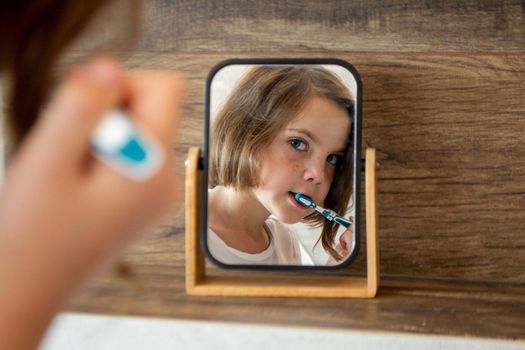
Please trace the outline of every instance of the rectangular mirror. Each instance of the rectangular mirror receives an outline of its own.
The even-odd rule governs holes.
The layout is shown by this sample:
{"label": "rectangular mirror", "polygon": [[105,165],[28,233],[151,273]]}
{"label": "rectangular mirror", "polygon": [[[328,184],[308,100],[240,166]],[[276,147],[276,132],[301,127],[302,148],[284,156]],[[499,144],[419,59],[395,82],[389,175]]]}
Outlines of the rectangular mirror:
{"label": "rectangular mirror", "polygon": [[345,61],[334,59],[236,59],[222,62],[211,71],[207,81],[206,96],[206,122],[205,133],[203,202],[208,204],[202,209],[203,229],[201,236],[204,250],[210,259],[221,267],[273,269],[336,269],[347,265],[357,256],[360,239],[360,221],[361,125],[360,121],[361,83],[358,73],[352,65]]}

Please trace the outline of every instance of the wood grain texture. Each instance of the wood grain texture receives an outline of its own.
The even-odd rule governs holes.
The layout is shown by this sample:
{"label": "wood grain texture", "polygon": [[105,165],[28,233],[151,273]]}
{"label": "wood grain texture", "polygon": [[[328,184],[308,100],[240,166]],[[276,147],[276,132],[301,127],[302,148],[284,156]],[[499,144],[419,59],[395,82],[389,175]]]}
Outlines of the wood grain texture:
{"label": "wood grain texture", "polygon": [[[136,243],[124,258],[131,270],[127,278],[99,277],[68,306],[68,310],[168,317],[329,327],[525,339],[525,269],[525,140],[525,53],[386,53],[378,52],[298,53],[282,52],[258,54],[178,53],[135,53],[124,60],[128,68],[158,68],[179,70],[186,76],[189,86],[188,102],[175,149],[178,159],[176,167],[182,176],[182,162],[189,147],[202,144],[204,87],[205,77],[213,65],[226,58],[280,56],[338,57],[351,62],[360,72],[363,83],[363,122],[364,144],[378,148],[379,174],[379,227],[381,250],[381,286],[376,300],[352,301],[308,299],[218,298],[187,296],[184,291],[184,219],[182,206],[165,225],[157,227],[153,234]],[[364,271],[366,246],[362,245],[357,262],[340,274],[358,274]]]}
{"label": "wood grain texture", "polygon": [[128,262],[133,272],[132,278],[118,279],[111,277],[100,277],[66,307],[71,311],[110,314],[143,315],[170,318],[279,325],[288,325],[323,328],[337,328],[343,330],[361,330],[499,338],[525,340],[523,321],[525,314],[525,303],[523,289],[505,285],[461,283],[457,285],[433,281],[383,278],[377,297],[373,299],[277,298],[187,296],[184,291],[184,266],[166,266],[133,262],[131,258]]}
{"label": "wood grain texture", "polygon": [[344,1],[334,0],[285,0],[251,1],[228,0],[224,1],[188,0],[181,1],[159,0],[145,1],[145,12],[143,34],[138,41],[137,50],[170,52],[175,51],[322,51],[472,51],[523,51],[525,47],[525,4],[519,0],[445,1],[367,0]]}
{"label": "wood grain texture", "polygon": [[367,72],[369,84],[364,83],[365,97],[364,131],[366,140],[374,144],[383,155],[380,177],[380,211],[382,226],[382,249],[394,254],[384,260],[382,265],[392,273],[421,275],[451,278],[502,281],[521,283],[525,282],[525,270],[518,266],[525,264],[525,185],[522,180],[525,174],[525,139],[521,136],[525,131],[525,87],[522,82],[525,77],[525,61],[523,56],[456,56],[412,55],[409,59],[384,55],[390,66],[389,73],[380,68]]}
{"label": "wood grain texture", "polygon": [[[363,81],[363,127],[364,143],[378,149],[379,173],[379,220],[381,247],[381,274],[386,275],[403,275],[416,277],[517,283],[525,284],[525,187],[525,137],[525,84],[525,54],[494,55],[426,54],[341,53],[333,56],[345,59],[357,66]],[[144,53],[131,56],[125,63],[129,67],[176,69],[182,71],[189,83],[189,100],[176,144],[177,168],[182,177],[182,163],[189,146],[202,144],[204,84],[209,69],[221,60],[233,56],[216,54],[156,54]],[[352,268],[362,273],[366,264],[363,253]],[[181,213],[173,218],[181,228],[184,220]],[[363,245],[360,252],[367,251]]]}
{"label": "wood grain texture", "polygon": [[66,308],[71,311],[110,314],[144,315],[157,317],[280,325],[370,330],[515,339],[525,339],[523,320],[525,316],[525,295],[523,287],[509,284],[457,282],[383,276],[377,298],[372,300],[264,298],[220,297],[198,297],[186,295],[184,277],[184,236],[182,230],[168,238],[160,228],[133,246],[123,259],[131,271],[126,276],[118,278],[113,274],[101,275],[89,285]]}
{"label": "wood grain texture", "polygon": [[[182,204],[172,217],[139,241],[125,254],[126,273],[101,275],[68,305],[68,310],[209,320],[456,335],[517,339],[525,339],[525,177],[525,2],[517,0],[417,1],[411,0],[371,1],[303,0],[238,1],[192,1],[146,0],[142,34],[133,53],[123,60],[129,69],[159,68],[182,71],[188,82],[188,102],[178,135],[174,143],[175,167],[183,182],[183,161],[190,146],[202,145],[205,79],[209,70],[220,60],[236,57],[340,57],[355,65],[363,81],[363,144],[378,149],[378,188],[381,283],[376,300],[199,297],[187,296],[184,290],[185,261],[184,250],[184,213]],[[128,34],[110,21],[100,21],[96,28],[98,35],[87,35],[76,49],[99,48]],[[356,263],[337,274],[362,275],[366,267],[366,245],[363,241]],[[219,270],[208,262],[205,269],[231,277],[232,271]],[[79,58],[78,52],[65,60],[66,64]],[[184,198],[181,184],[180,199]]]}

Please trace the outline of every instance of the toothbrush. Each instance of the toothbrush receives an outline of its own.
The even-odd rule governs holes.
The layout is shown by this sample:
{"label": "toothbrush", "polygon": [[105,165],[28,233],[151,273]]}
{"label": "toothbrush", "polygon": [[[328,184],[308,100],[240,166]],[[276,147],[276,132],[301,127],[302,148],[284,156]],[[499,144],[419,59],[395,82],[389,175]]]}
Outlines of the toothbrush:
{"label": "toothbrush", "polygon": [[295,193],[294,198],[302,205],[306,207],[310,207],[314,209],[321,214],[330,221],[334,221],[339,224],[347,228],[353,223],[343,218],[333,211],[328,209],[323,208],[315,204],[311,198],[305,195],[299,193]]}

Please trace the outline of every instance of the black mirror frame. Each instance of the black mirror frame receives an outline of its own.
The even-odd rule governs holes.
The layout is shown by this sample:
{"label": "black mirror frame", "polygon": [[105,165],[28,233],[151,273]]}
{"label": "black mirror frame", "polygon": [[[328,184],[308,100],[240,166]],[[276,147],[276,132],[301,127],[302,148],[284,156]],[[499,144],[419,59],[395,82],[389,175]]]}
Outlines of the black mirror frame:
{"label": "black mirror frame", "polygon": [[[361,119],[362,85],[360,75],[353,65],[344,60],[332,58],[245,58],[241,59],[229,59],[221,62],[212,68],[207,77],[205,95],[205,109],[204,146],[202,163],[203,177],[201,193],[201,203],[207,204],[201,206],[199,215],[200,227],[199,237],[201,246],[207,257],[215,264],[222,268],[229,269],[282,270],[288,271],[293,270],[315,270],[330,271],[344,269],[356,258],[359,252],[361,237],[361,175],[362,171],[361,142]],[[336,65],[341,66],[349,71],[356,81],[356,90],[355,103],[350,113],[354,121],[352,130],[353,138],[353,180],[354,216],[353,225],[355,241],[355,247],[349,257],[343,262],[334,266],[314,265],[250,265],[226,264],[216,259],[209,251],[207,242],[208,218],[208,175],[209,145],[211,94],[211,84],[214,77],[222,68],[231,65]]]}

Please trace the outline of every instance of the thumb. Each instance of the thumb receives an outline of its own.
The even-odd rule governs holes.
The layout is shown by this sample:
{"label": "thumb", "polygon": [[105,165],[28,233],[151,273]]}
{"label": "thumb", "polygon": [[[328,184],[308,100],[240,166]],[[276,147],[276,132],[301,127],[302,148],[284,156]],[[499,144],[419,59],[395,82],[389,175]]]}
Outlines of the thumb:
{"label": "thumb", "polygon": [[347,242],[345,236],[345,234],[341,235],[341,236],[339,240],[340,245],[342,249],[347,249]]}
{"label": "thumb", "polygon": [[40,123],[37,127],[34,137],[34,146],[47,150],[50,157],[64,165],[76,162],[79,164],[85,160],[90,147],[90,141],[93,130],[105,113],[119,103],[123,96],[124,84],[123,73],[116,62],[108,58],[99,58],[83,66],[75,67],[67,76],[64,82],[60,85],[45,111]]}

